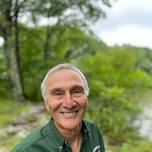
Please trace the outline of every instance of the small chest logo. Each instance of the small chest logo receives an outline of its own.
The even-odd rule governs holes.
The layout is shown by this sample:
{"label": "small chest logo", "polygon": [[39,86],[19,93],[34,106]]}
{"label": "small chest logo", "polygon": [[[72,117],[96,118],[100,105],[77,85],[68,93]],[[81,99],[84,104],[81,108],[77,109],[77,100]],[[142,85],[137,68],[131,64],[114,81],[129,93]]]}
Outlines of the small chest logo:
{"label": "small chest logo", "polygon": [[93,149],[93,152],[100,152],[100,146],[99,145],[97,146]]}

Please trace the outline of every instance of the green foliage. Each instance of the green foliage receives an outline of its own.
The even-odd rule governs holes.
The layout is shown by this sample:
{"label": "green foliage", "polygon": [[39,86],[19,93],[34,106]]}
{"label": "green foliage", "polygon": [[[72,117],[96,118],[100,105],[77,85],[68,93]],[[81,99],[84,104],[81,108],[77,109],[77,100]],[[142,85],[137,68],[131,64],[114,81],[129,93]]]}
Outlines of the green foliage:
{"label": "green foliage", "polygon": [[2,97],[5,98],[10,98],[11,96],[11,91],[8,90],[12,90],[11,89],[9,85],[8,76],[6,70],[7,70],[4,56],[4,51],[2,47],[0,47],[0,85],[1,85],[0,89],[1,99]]}
{"label": "green foliage", "polygon": [[[123,141],[126,140],[132,136],[134,129],[132,126],[132,122],[138,109],[136,108],[138,108],[133,101],[128,100],[124,93],[124,89],[123,88],[119,88],[116,86],[110,88],[106,88],[100,92],[100,96],[97,97],[96,100],[93,100],[89,101],[89,107],[87,117],[90,119],[95,121],[103,131],[103,132],[111,138],[110,140],[114,140],[116,144]],[[124,132],[127,132],[125,135]]]}
{"label": "green foliage", "polygon": [[141,59],[138,63],[137,65],[138,67],[139,68],[146,72],[150,74],[152,74],[152,62],[151,64],[152,58],[152,50],[151,49],[147,49],[139,48],[137,49],[143,54]]}
{"label": "green foliage", "polygon": [[58,63],[64,62],[68,62],[73,58],[80,55],[85,54],[93,54],[102,48],[105,48],[106,46],[103,42],[89,32],[82,32],[82,30],[77,27],[71,27],[61,26],[53,28],[53,32],[54,34],[50,37],[48,49],[48,55],[47,59],[44,60],[44,50],[45,34],[45,30],[43,30],[47,27],[32,28],[28,28],[25,26],[21,25],[20,40],[21,53],[22,61],[21,63],[22,67],[22,72],[24,79],[25,92],[28,98],[28,99],[37,100],[41,100],[40,86],[43,76],[47,71],[49,69],[54,65]]}
{"label": "green foliage", "polygon": [[[80,68],[85,72],[87,76],[92,78],[93,76],[93,79],[102,81],[105,85],[106,86],[110,86],[117,85],[121,87],[127,88],[142,87],[152,87],[152,77],[145,71],[141,69],[137,66],[140,61],[141,63],[142,57],[142,52],[140,55],[140,51],[138,55],[138,50],[137,50],[133,48],[132,49],[128,48],[112,48],[108,50],[110,51],[104,50],[106,51],[99,52],[92,56],[93,55],[83,56],[78,58],[76,62],[76,64],[80,65]],[[94,66],[97,65],[99,66]],[[93,70],[92,72],[90,71]]]}
{"label": "green foliage", "polygon": [[77,26],[72,26],[66,25],[64,26],[59,26],[52,29],[50,29],[54,34],[50,37],[49,44],[49,51],[48,53],[49,57],[56,59],[59,61],[70,60],[70,59],[83,54],[93,54],[98,51],[101,50],[106,47],[106,44],[94,35],[89,31],[85,30],[84,32],[84,29]]}
{"label": "green foliage", "polygon": [[[41,19],[46,19],[48,24],[48,28],[56,27],[58,25],[84,25],[86,26],[90,21],[94,21],[100,18],[104,14],[100,5],[96,5],[93,0],[86,0],[88,1],[80,0],[76,0],[78,1],[72,0],[43,0],[13,1],[15,2],[10,1],[6,1],[2,0],[4,1],[0,1],[0,36],[2,36],[5,41],[5,45],[4,49],[7,54],[6,56],[7,70],[12,72],[8,72],[8,75],[11,82],[9,83],[13,84],[12,94],[16,100],[24,100],[24,90],[22,86],[22,83],[20,79],[21,75],[20,70],[20,64],[17,63],[22,62],[22,56],[20,56],[22,48],[22,46],[28,48],[32,57],[33,49],[31,52],[31,46],[34,47],[35,45],[34,51],[38,50],[42,55],[45,48],[44,43],[36,43],[41,41],[37,39],[30,39],[32,36],[23,35],[23,38],[27,39],[34,43],[25,43],[29,45],[24,46],[24,43],[20,44],[21,40],[20,39],[21,36],[19,36],[20,32],[19,24],[22,19],[26,16],[30,22],[26,23],[25,22],[26,26],[32,25],[33,26],[39,26]],[[43,41],[46,37],[46,43],[49,33],[50,32],[46,32],[46,34],[37,34],[39,38],[43,35]],[[109,6],[110,0],[106,2],[98,0],[95,2],[104,5]],[[34,63],[40,61],[38,56],[36,56],[35,60],[33,60]],[[32,31],[40,31],[36,29],[37,30],[30,30],[29,35],[35,33]],[[57,55],[62,58],[63,54],[61,52]],[[51,35],[55,34],[52,31]],[[21,65],[22,69],[25,67]],[[20,72],[14,72],[18,70]],[[61,61],[61,59],[58,60]],[[48,48],[51,49],[53,48]],[[44,33],[44,29],[43,32]]]}
{"label": "green foliage", "polygon": [[141,87],[144,88],[151,87],[152,77],[147,73],[138,67],[137,68],[137,63],[139,63],[141,59],[143,54],[141,53],[138,54],[137,50],[133,48],[129,49],[125,48],[111,48],[111,49],[95,53],[97,54],[82,56],[77,58],[74,63],[84,72],[87,77],[89,81],[90,90],[90,94],[89,111],[86,117],[95,120],[99,125],[105,133],[107,135],[117,143],[121,142],[130,138],[133,134],[135,128],[133,128],[132,123],[136,116],[139,110],[139,106],[134,99],[132,99],[128,96],[127,92],[129,88],[137,88]]}
{"label": "green foliage", "polygon": [[[96,5],[93,0],[86,0],[88,1],[82,0],[76,0],[78,1],[72,0],[61,0],[63,1],[57,0],[41,0],[33,1],[35,0],[30,0],[25,2],[24,1],[24,5],[22,5],[22,9],[25,9],[26,12],[30,12],[32,16],[33,21],[36,22],[39,18],[39,16],[57,18],[61,18],[59,19],[63,22],[66,22],[73,21],[73,22],[77,20],[77,24],[79,20],[79,22],[93,21],[97,20],[100,17],[105,15],[100,6],[103,5],[110,6],[110,0],[106,1],[106,4],[104,0],[100,1],[100,0],[95,1],[100,5]],[[27,9],[28,7],[28,11]],[[85,18],[85,21],[84,20]]]}
{"label": "green foliage", "polygon": [[114,149],[113,152],[149,152],[150,150],[151,148],[152,150],[152,143],[150,141],[144,140],[140,140],[142,141],[138,141],[133,143],[128,143],[124,144],[120,147]]}

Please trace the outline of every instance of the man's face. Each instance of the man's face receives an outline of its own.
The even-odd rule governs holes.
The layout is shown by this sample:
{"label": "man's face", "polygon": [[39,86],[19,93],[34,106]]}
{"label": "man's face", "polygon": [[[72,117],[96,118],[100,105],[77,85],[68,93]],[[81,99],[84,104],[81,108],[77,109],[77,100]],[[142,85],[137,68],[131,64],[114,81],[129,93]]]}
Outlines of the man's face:
{"label": "man's face", "polygon": [[86,111],[87,103],[87,97],[84,92],[84,86],[82,80],[78,74],[74,71],[69,69],[63,69],[58,71],[57,71],[50,76],[47,80],[45,88],[46,92],[46,100],[45,102],[47,110],[50,112],[56,126],[61,129],[68,129],[72,130],[75,129],[81,125],[82,119],[83,118]]}

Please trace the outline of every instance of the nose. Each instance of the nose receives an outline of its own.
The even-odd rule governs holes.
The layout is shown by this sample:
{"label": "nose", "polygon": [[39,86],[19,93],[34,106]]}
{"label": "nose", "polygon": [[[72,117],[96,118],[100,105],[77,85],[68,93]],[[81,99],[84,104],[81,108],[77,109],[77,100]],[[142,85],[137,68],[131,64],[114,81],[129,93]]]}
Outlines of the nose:
{"label": "nose", "polygon": [[73,99],[70,93],[71,92],[67,92],[65,95],[65,97],[63,102],[63,106],[70,109],[73,108],[76,104],[75,100]]}

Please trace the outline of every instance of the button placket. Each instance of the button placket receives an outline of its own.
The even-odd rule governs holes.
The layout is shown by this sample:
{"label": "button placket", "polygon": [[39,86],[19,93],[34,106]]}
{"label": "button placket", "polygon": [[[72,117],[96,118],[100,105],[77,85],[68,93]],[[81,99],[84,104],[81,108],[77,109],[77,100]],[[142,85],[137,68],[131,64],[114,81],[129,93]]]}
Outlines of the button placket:
{"label": "button placket", "polygon": [[63,151],[63,147],[61,145],[59,148],[59,152],[62,152]]}
{"label": "button placket", "polygon": [[67,144],[67,140],[64,141],[65,145]]}

